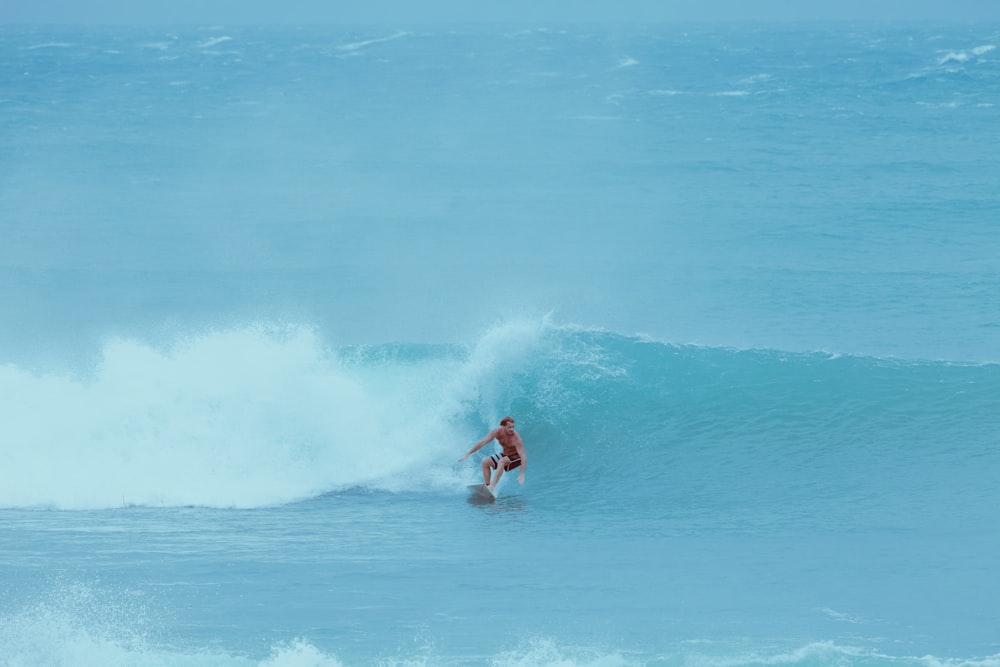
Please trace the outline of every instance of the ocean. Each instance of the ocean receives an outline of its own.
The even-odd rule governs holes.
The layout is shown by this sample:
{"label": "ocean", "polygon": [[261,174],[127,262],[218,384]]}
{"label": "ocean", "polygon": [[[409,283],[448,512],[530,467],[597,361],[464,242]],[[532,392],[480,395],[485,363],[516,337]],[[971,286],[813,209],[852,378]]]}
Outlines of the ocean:
{"label": "ocean", "polygon": [[[382,665],[765,667],[1000,667],[1000,50],[1000,26],[955,24],[719,24],[631,25],[2,27],[0,42],[0,667],[312,667]],[[509,473],[492,504],[469,495],[490,444],[466,462],[457,460],[506,415],[514,415],[529,457],[523,486]]]}

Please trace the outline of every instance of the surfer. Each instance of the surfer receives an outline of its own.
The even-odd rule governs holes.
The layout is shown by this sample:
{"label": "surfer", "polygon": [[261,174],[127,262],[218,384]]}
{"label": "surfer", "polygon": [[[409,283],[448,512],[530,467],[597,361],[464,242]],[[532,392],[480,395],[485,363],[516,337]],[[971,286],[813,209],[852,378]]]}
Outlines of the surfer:
{"label": "surfer", "polygon": [[[505,471],[517,468],[521,469],[518,479],[519,483],[523,485],[527,458],[523,442],[520,436],[515,430],[515,420],[509,416],[505,416],[501,421],[499,427],[492,430],[463,456],[458,461],[463,461],[486,444],[494,439],[500,443],[503,449],[501,453],[482,459],[482,469],[484,482],[489,489],[494,489]],[[491,481],[491,470],[496,470],[495,478]]]}

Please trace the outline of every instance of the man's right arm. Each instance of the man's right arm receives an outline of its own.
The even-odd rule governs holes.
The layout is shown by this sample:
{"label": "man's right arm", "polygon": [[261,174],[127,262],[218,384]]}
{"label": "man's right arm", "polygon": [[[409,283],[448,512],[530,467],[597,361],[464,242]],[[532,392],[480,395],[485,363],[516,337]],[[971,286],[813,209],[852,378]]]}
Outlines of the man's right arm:
{"label": "man's right arm", "polygon": [[463,456],[458,460],[460,461],[464,460],[487,443],[494,439],[498,434],[500,430],[498,427],[489,432],[486,436],[475,445]]}

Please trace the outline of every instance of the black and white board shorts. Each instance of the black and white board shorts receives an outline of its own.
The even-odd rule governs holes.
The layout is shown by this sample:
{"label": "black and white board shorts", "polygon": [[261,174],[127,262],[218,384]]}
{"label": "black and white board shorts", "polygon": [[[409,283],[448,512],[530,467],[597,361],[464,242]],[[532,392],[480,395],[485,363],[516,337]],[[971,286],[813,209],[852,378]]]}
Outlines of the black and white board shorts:
{"label": "black and white board shorts", "polygon": [[[521,458],[515,454],[513,456],[509,457],[510,461],[507,465],[504,470],[507,471],[520,467],[521,463]],[[490,457],[492,463],[490,468],[496,468],[504,455],[502,454],[495,454]]]}

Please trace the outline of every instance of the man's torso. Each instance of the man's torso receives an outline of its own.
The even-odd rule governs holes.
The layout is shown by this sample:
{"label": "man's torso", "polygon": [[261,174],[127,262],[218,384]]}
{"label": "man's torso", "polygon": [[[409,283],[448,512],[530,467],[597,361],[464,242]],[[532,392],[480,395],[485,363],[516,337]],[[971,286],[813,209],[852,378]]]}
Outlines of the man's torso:
{"label": "man's torso", "polygon": [[503,454],[512,459],[519,456],[517,448],[517,444],[520,443],[520,437],[516,432],[511,434],[502,432],[497,435],[497,439],[500,443],[503,449]]}

